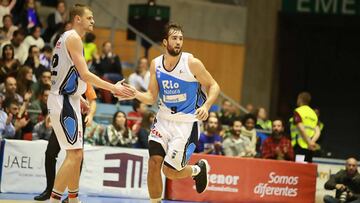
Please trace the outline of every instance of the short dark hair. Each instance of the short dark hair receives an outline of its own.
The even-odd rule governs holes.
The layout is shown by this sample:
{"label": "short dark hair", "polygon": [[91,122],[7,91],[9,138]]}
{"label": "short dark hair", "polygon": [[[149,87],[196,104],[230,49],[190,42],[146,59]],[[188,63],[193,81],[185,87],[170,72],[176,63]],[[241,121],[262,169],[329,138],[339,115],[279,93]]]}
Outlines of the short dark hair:
{"label": "short dark hair", "polygon": [[40,95],[42,95],[46,92],[44,91],[50,91],[51,87],[49,84],[45,84],[45,86],[44,84],[40,92]]}
{"label": "short dark hair", "polygon": [[38,27],[40,29],[42,28],[38,25],[36,26],[35,26],[30,29],[30,33],[31,35],[34,34],[34,33]]}
{"label": "short dark hair", "polygon": [[245,114],[242,120],[242,124],[245,125],[246,121],[249,119],[255,120],[254,121],[255,125],[257,123],[257,119],[255,115],[250,113],[247,114]]}
{"label": "short dark hair", "polygon": [[64,4],[66,7],[66,3],[65,0],[58,0],[56,6],[57,8],[60,4]]}
{"label": "short dark hair", "polygon": [[280,121],[281,122],[283,127],[285,128],[285,122],[282,118],[278,117],[274,119],[273,118],[272,123],[274,123],[274,121]]}
{"label": "short dark hair", "polygon": [[85,41],[84,39],[85,43],[90,43],[95,41],[96,37],[96,35],[90,32],[89,32],[85,34]]}
{"label": "short dark hair", "polygon": [[311,94],[308,92],[304,91],[304,92],[299,93],[298,97],[304,104],[309,105],[311,101]]}
{"label": "short dark hair", "polygon": [[71,22],[73,21],[76,15],[81,16],[79,17],[83,16],[86,9],[91,10],[89,6],[82,4],[75,4],[71,9],[69,13],[69,18]]}
{"label": "short dark hair", "polygon": [[11,97],[6,97],[4,101],[3,100],[3,105],[4,109],[9,108],[12,104],[19,105],[18,99],[17,101],[15,98]]}
{"label": "short dark hair", "polygon": [[13,38],[14,38],[19,35],[21,35],[25,36],[25,33],[23,29],[17,29],[19,30],[15,30],[13,33]]}
{"label": "short dark hair", "polygon": [[6,18],[10,18],[12,21],[12,15],[8,14],[7,14],[3,16],[2,21],[3,23]]}
{"label": "short dark hair", "polygon": [[51,46],[49,45],[45,45],[42,49],[41,51],[44,52],[51,52],[51,54],[53,50]]}
{"label": "short dark hair", "polygon": [[241,119],[240,118],[236,118],[232,121],[232,125],[230,126],[234,126],[235,122],[239,122],[243,123]]}
{"label": "short dark hair", "polygon": [[177,31],[182,31],[180,32],[184,33],[183,30],[183,29],[181,25],[174,22],[171,22],[167,24],[164,29],[163,38],[164,39],[168,40],[168,37],[173,33],[168,33],[172,30]]}

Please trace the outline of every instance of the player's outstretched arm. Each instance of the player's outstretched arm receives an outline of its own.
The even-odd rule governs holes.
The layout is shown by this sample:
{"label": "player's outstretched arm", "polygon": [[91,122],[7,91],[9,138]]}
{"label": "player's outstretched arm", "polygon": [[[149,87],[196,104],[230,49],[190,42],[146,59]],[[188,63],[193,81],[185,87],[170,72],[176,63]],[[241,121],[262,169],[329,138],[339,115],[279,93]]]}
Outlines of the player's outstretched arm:
{"label": "player's outstretched arm", "polygon": [[154,104],[157,100],[159,89],[156,77],[155,66],[155,64],[154,59],[151,63],[150,68],[150,80],[148,88],[149,89],[145,92],[136,91],[135,96],[135,98],[146,104],[150,105]]}
{"label": "player's outstretched arm", "polygon": [[196,114],[198,119],[203,120],[207,119],[208,115],[208,112],[211,106],[216,100],[220,92],[220,88],[218,84],[211,75],[206,69],[202,62],[199,59],[195,58],[189,58],[189,67],[191,71],[196,78],[202,86],[206,88],[207,94],[208,94],[207,99],[203,106],[198,109],[197,108]]}
{"label": "player's outstretched arm", "polygon": [[132,90],[121,85],[116,86],[99,78],[99,77],[89,71],[86,63],[85,59],[82,54],[83,50],[82,42],[80,36],[74,34],[70,36],[69,36],[67,40],[66,41],[66,46],[69,53],[74,63],[76,68],[80,75],[81,79],[98,87],[109,91],[117,95],[121,96],[130,97],[134,95],[134,93]]}

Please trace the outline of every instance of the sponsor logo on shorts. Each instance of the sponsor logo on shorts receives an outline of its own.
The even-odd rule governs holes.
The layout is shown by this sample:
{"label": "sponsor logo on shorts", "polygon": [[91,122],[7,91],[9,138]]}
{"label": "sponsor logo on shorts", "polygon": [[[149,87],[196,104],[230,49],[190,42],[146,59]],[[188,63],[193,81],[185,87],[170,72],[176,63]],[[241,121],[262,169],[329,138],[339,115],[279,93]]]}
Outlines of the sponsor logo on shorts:
{"label": "sponsor logo on shorts", "polygon": [[176,156],[178,152],[177,150],[173,150],[172,155],[171,153],[171,158],[174,159],[175,159]]}
{"label": "sponsor logo on shorts", "polygon": [[150,132],[150,136],[161,138],[162,138],[162,136],[154,127]]}

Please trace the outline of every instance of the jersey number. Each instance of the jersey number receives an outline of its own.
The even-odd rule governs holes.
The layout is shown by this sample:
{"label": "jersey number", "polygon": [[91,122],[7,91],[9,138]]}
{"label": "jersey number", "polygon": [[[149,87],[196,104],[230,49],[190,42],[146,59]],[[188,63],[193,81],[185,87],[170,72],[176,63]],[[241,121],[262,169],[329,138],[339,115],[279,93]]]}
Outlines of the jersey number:
{"label": "jersey number", "polygon": [[[59,62],[59,58],[58,54],[55,54],[52,59],[52,68],[56,68],[57,67]],[[51,74],[56,76],[57,75],[57,71],[52,71]]]}

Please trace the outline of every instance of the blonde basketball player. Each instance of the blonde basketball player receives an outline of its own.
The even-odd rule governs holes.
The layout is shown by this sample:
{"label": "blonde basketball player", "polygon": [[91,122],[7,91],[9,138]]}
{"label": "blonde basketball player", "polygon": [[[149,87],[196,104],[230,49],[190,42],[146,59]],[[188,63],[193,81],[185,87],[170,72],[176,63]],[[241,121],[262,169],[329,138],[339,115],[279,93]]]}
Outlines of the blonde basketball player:
{"label": "blonde basketball player", "polygon": [[134,96],[134,91],[126,87],[122,86],[121,82],[114,85],[102,80],[88,70],[83,54],[83,49],[82,38],[86,33],[93,30],[94,23],[93,14],[89,7],[77,3],[70,11],[70,19],[74,29],[65,32],[56,43],[52,63],[51,93],[49,95],[47,104],[49,109],[50,118],[52,122],[54,130],[61,148],[66,150],[66,157],[56,177],[54,186],[50,200],[51,203],[60,203],[63,192],[68,188],[69,196],[69,203],[79,203],[78,194],[80,170],[80,166],[83,154],[83,137],[81,117],[81,105],[86,106],[86,101],[80,96],[86,91],[86,82],[94,85],[100,88],[108,90],[120,97],[129,97]]}

